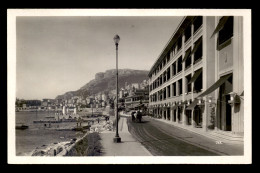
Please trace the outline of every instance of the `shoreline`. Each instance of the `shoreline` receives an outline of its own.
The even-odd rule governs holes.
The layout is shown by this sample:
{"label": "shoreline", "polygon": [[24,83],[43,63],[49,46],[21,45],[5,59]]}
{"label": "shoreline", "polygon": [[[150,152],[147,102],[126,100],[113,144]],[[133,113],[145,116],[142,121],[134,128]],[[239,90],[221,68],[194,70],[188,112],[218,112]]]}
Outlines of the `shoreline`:
{"label": "shoreline", "polygon": [[[60,142],[56,142],[42,145],[37,147],[30,152],[26,152],[21,154],[17,154],[17,156],[66,156],[74,146],[80,143],[80,141],[81,141],[88,137],[89,134],[94,133],[102,133],[108,131],[113,131],[113,124],[114,126],[113,120],[105,121],[106,120],[101,120],[98,124],[96,120],[95,123],[96,124],[91,125],[89,129],[89,130],[84,131],[81,137],[80,138],[76,138],[76,137],[70,140]],[[67,130],[72,131],[72,129],[55,129],[58,131],[65,131]]]}

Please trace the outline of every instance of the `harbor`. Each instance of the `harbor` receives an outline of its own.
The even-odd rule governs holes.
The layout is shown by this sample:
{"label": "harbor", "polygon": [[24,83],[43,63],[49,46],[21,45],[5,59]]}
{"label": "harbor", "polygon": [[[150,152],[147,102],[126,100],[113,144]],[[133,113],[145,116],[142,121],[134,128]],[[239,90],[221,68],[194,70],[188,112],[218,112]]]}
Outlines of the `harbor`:
{"label": "harbor", "polygon": [[[93,132],[98,125],[106,122],[106,115],[108,114],[104,109],[102,112],[94,111],[92,114],[92,111],[77,112],[76,109],[74,112],[68,111],[64,108],[64,112],[52,111],[30,111],[22,111],[16,112],[16,149],[17,147],[16,154],[19,156],[33,155],[48,155],[46,151],[50,148],[57,147],[55,146],[64,147],[70,145],[71,141],[80,139],[89,132],[91,131]],[[43,152],[38,152],[41,148]]]}

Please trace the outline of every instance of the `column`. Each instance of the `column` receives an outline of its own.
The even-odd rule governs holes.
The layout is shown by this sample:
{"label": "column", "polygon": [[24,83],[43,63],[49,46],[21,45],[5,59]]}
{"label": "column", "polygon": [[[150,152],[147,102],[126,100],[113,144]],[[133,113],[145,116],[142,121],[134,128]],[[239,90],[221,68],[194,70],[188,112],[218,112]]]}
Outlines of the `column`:
{"label": "column", "polygon": [[[182,101],[185,101],[185,82],[184,77],[185,79],[184,73],[185,67],[185,63],[182,63]],[[182,125],[186,125],[186,117],[185,108],[185,104],[182,108],[182,116],[181,114],[182,118]],[[182,58],[184,58],[185,54],[185,48],[184,50],[185,44],[185,38],[183,34],[182,36],[182,46],[183,44],[182,49]]]}
{"label": "column", "polygon": [[195,127],[194,114],[194,110],[195,109],[191,110],[191,126],[194,127]]}
{"label": "column", "polygon": [[[202,75],[203,82],[202,87],[204,92],[207,87],[207,81],[208,83],[207,77],[208,73],[207,75],[207,43],[207,31],[206,33],[207,27],[207,22],[206,17],[203,17],[203,21],[202,32],[203,32],[202,37],[202,41],[203,53],[202,51],[203,57],[202,61],[203,65],[203,77]],[[208,117],[208,105],[205,101],[205,105],[201,107],[202,115],[202,129],[205,131],[207,131]],[[201,99],[205,100],[205,97]]]}
{"label": "column", "polygon": [[173,119],[173,114],[174,112],[172,108],[170,108],[170,120],[172,123]]}

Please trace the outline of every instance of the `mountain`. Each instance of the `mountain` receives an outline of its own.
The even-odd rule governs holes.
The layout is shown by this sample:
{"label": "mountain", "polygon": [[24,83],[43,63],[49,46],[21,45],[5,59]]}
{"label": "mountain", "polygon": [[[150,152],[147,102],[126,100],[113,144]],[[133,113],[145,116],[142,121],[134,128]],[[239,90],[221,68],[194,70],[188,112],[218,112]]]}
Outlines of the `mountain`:
{"label": "mountain", "polygon": [[[95,78],[80,88],[79,90],[66,92],[65,94],[56,96],[56,99],[69,99],[74,96],[82,96],[86,97],[101,92],[107,92],[111,90],[116,89],[116,69],[112,69],[104,72],[102,72],[96,73]],[[140,83],[144,80],[148,80],[148,75],[149,71],[141,70],[123,69],[119,69],[118,72],[118,84],[119,88],[120,88],[124,87],[126,82],[128,83],[126,84],[136,83]]]}

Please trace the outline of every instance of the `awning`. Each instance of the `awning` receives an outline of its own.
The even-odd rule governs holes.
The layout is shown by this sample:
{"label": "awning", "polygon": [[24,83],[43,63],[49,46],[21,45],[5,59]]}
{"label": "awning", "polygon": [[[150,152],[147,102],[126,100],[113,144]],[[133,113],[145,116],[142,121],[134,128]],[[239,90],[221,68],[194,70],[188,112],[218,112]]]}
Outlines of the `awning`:
{"label": "awning", "polygon": [[202,68],[198,69],[200,70],[197,70],[188,83],[189,84],[195,81],[196,81],[197,77],[198,78],[202,71]]}
{"label": "awning", "polygon": [[193,110],[194,108],[197,104],[198,103],[198,99],[194,99],[194,101],[185,109],[189,110]]}
{"label": "awning", "polygon": [[191,52],[191,49],[188,49],[188,51],[186,51],[186,53],[182,61],[182,63],[186,61],[186,60],[189,56]]}
{"label": "awning", "polygon": [[192,55],[195,51],[196,53],[196,51],[202,42],[202,38],[201,36],[198,40],[197,42],[196,40],[196,43],[192,51],[191,52]]}
{"label": "awning", "polygon": [[218,24],[210,38],[211,38],[223,28],[229,17],[230,16],[225,16],[222,18],[221,19]]}
{"label": "awning", "polygon": [[209,94],[215,90],[223,84],[228,78],[232,76],[232,74],[228,74],[228,75],[222,77],[210,87],[205,91],[198,96],[198,97],[202,97]]}

